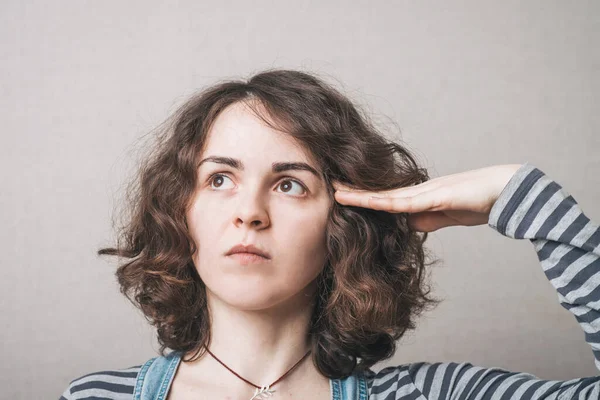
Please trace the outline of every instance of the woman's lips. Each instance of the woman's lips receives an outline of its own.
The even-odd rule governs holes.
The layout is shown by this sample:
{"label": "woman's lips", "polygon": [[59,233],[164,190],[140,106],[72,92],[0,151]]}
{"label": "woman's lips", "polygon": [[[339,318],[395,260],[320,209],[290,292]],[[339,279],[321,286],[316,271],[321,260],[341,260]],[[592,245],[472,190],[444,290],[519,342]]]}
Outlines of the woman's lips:
{"label": "woman's lips", "polygon": [[263,263],[269,261],[269,259],[253,253],[235,253],[228,256],[229,257],[235,260],[239,263],[243,265],[258,263]]}

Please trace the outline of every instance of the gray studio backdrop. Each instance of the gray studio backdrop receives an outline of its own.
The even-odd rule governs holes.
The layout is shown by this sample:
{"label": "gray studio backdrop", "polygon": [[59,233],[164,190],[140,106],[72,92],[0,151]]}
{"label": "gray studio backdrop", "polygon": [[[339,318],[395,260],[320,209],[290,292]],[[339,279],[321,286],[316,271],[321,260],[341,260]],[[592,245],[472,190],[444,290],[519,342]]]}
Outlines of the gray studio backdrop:
{"label": "gray studio backdrop", "polygon": [[[154,334],[140,313],[120,294],[114,276],[116,265],[95,255],[97,248],[113,243],[111,219],[136,158],[139,140],[195,91],[220,79],[243,78],[264,68],[285,67],[317,72],[367,109],[381,125],[406,142],[435,177],[490,165],[530,161],[572,193],[588,217],[600,222],[600,70],[600,3],[596,1],[425,1],[421,2],[357,1],[179,1],[68,1],[54,2],[10,0],[0,5],[1,75],[0,107],[2,120],[0,151],[1,182],[0,241],[2,248],[0,285],[2,326],[1,399],[57,398],[71,379],[93,371],[137,365],[158,353]],[[596,374],[592,351],[574,317],[559,305],[557,295],[543,274],[531,242],[506,238],[486,226],[445,228],[430,235],[429,246],[445,265],[431,269],[435,295],[446,301],[420,319],[418,329],[401,340],[395,357],[373,368],[414,361],[469,361],[478,365],[532,373],[544,379],[568,379]]]}

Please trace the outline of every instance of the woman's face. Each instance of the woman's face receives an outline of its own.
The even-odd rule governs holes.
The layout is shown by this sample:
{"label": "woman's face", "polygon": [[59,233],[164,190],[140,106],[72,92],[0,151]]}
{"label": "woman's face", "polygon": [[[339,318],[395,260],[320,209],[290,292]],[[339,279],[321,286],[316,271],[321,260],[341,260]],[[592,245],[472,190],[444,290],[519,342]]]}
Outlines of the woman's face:
{"label": "woman's face", "polygon": [[[257,310],[273,307],[284,302],[305,303],[311,300],[316,286],[315,279],[324,267],[327,258],[325,232],[331,201],[319,169],[308,153],[304,150],[288,135],[270,128],[241,103],[235,103],[220,113],[208,133],[207,142],[200,158],[197,186],[187,216],[188,227],[198,249],[193,258],[196,268],[207,289],[207,294],[238,309]],[[269,253],[270,258],[256,263],[243,263],[237,258],[225,255],[231,247],[240,243],[252,244]],[[317,174],[297,167],[277,169],[279,163],[305,164]],[[230,165],[209,157],[229,158],[236,166]]]}

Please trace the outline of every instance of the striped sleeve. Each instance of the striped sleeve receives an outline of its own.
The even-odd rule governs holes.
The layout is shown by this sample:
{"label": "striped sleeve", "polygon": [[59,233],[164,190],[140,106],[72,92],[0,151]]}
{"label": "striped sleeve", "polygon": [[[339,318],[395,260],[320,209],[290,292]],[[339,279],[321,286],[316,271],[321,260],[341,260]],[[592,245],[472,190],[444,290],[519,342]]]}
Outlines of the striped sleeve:
{"label": "striped sleeve", "polygon": [[[600,368],[600,227],[586,217],[572,196],[539,169],[526,162],[515,173],[504,188],[490,211],[488,225],[503,235],[515,239],[529,239],[533,245],[545,275],[557,292],[559,303],[573,314],[583,330],[586,342],[591,345],[596,367]],[[435,400],[596,400],[600,399],[600,376],[578,378],[564,381],[556,380],[543,380],[525,372],[513,372],[498,368],[485,368],[466,363],[431,363],[421,362],[386,368],[376,374],[371,372],[368,376],[370,399]]]}
{"label": "striped sleeve", "polygon": [[73,380],[65,390],[59,399],[60,400],[104,399],[117,400],[131,400],[133,396],[137,374],[142,366],[140,365],[124,369],[100,371],[84,375]]}
{"label": "striped sleeve", "polygon": [[534,166],[526,162],[514,175],[504,189],[491,210],[488,225],[503,235],[517,239],[529,239],[532,243],[539,259],[545,275],[557,292],[559,303],[574,315],[584,332],[586,342],[591,346],[596,368],[600,369],[600,227],[585,215],[574,198],[560,185]]}

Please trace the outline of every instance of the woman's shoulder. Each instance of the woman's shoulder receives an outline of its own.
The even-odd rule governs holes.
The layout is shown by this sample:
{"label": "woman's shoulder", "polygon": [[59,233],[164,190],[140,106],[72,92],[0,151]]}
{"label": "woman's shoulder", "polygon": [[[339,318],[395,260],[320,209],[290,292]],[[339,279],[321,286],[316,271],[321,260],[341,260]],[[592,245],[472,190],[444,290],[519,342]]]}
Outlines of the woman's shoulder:
{"label": "woman's shoulder", "polygon": [[431,362],[422,361],[389,366],[387,366],[376,372],[370,369],[366,370],[364,373],[367,383],[370,398],[375,399],[386,399],[391,393],[395,393],[395,398],[416,398],[424,393],[428,393],[432,385],[437,384],[442,386],[447,385],[452,378],[459,371],[464,372],[466,368],[472,367],[472,364],[467,362]]}
{"label": "woman's shoulder", "polygon": [[392,393],[398,393],[411,394],[416,388],[412,378],[411,373],[418,364],[399,364],[385,367],[376,372],[369,368],[363,372],[367,382],[368,391],[371,399],[387,398]]}
{"label": "woman's shoulder", "polygon": [[70,400],[95,398],[112,399],[123,399],[133,395],[137,376],[143,364],[140,364],[125,368],[104,370],[85,374],[71,381],[68,386],[62,394],[59,400]]}

